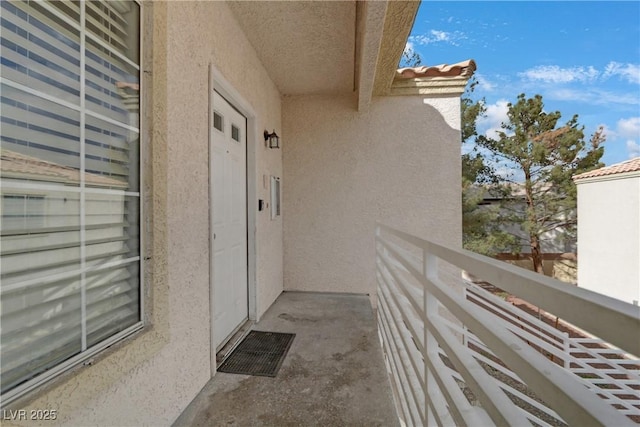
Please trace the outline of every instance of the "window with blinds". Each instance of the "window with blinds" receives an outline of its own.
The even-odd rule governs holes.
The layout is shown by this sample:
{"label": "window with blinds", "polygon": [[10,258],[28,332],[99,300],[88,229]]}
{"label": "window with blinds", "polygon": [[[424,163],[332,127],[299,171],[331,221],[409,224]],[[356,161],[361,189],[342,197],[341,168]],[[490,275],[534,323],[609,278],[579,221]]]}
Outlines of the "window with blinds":
{"label": "window with blinds", "polygon": [[0,1],[0,121],[0,381],[3,404],[142,327],[141,289],[139,148],[140,134],[140,5],[134,1]]}

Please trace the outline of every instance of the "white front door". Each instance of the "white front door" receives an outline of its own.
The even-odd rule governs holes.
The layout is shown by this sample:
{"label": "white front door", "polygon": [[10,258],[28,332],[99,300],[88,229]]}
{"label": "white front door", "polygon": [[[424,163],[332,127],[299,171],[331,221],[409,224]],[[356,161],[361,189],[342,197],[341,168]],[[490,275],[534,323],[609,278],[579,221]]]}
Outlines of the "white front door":
{"label": "white front door", "polygon": [[246,135],[247,119],[237,111],[218,93],[214,91],[213,104],[214,113],[212,127],[212,185],[211,189],[213,234],[212,264],[214,269],[213,282],[214,314],[213,318],[214,346],[216,351],[248,317],[247,211],[246,162]]}

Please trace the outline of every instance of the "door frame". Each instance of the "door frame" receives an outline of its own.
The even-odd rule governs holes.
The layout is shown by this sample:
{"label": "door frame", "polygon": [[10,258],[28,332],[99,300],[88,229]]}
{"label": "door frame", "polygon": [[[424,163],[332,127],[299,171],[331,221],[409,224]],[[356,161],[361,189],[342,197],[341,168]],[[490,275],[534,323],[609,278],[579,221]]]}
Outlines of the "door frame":
{"label": "door frame", "polygon": [[209,66],[208,121],[209,200],[209,274],[210,314],[209,320],[210,336],[210,353],[211,373],[212,377],[216,371],[216,349],[214,345],[214,329],[211,322],[214,317],[215,310],[214,303],[214,267],[213,256],[214,252],[213,225],[212,193],[213,185],[213,174],[211,173],[213,165],[213,150],[211,149],[213,141],[213,96],[214,90],[224,97],[231,105],[247,119],[246,140],[246,157],[247,237],[247,263],[248,299],[248,317],[252,322],[257,320],[256,254],[257,184],[257,171],[256,150],[259,145],[256,114],[252,107],[224,77],[211,62]]}

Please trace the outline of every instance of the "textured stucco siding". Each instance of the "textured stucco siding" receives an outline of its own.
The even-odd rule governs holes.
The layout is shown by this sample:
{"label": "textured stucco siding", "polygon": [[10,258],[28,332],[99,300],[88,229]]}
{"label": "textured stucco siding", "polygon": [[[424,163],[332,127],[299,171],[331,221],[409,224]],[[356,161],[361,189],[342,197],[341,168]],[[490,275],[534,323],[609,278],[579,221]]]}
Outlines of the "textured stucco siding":
{"label": "textured stucco siding", "polygon": [[640,299],[640,178],[610,179],[606,177],[599,181],[578,183],[578,286],[631,303]]}
{"label": "textured stucco siding", "polygon": [[356,1],[350,0],[335,1],[230,1],[229,6],[239,20],[240,24],[265,67],[271,74],[276,85],[283,94],[323,94],[348,93],[353,91],[354,50],[356,13]]}
{"label": "textured stucco siding", "polygon": [[371,294],[374,305],[376,288],[374,231],[376,220],[438,242],[459,247],[461,243],[460,146],[460,106],[458,97],[427,99],[417,96],[374,98],[368,112],[355,112],[353,96],[338,97],[308,96],[304,97],[284,97],[283,102],[283,127],[287,145],[283,149],[284,172],[284,188],[283,193],[285,290],[344,292]]}
{"label": "textured stucco siding", "polygon": [[[224,2],[156,2],[145,10],[153,13],[154,26],[145,28],[147,34],[153,33],[153,65],[145,68],[145,77],[153,81],[152,99],[147,114],[152,135],[147,155],[145,204],[148,252],[145,298],[148,323],[145,331],[97,357],[93,366],[77,368],[63,379],[58,379],[27,403],[14,409],[56,409],[57,421],[43,421],[42,425],[76,425],[153,426],[170,425],[211,377],[210,356],[210,314],[208,112],[209,66],[211,62],[252,108],[256,115],[256,127],[281,130],[281,96]],[[262,314],[282,291],[282,220],[271,221],[267,210],[258,214],[256,227],[257,257],[257,313]],[[281,150],[268,150],[259,138],[247,143],[256,147],[256,176],[258,197],[268,199],[269,189],[262,186],[262,175],[282,175]]]}

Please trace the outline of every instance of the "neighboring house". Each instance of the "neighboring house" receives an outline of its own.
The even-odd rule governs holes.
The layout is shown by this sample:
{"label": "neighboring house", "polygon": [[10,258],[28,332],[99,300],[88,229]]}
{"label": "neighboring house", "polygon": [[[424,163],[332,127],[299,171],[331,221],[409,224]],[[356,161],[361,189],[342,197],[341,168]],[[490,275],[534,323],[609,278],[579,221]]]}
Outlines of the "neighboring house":
{"label": "neighboring house", "polygon": [[630,303],[638,305],[640,298],[640,156],[630,160],[574,176],[578,191],[578,286]]}
{"label": "neighboring house", "polygon": [[57,408],[57,421],[46,424],[162,425],[173,422],[216,371],[216,352],[245,321],[257,321],[284,290],[369,293],[373,305],[377,304],[373,232],[377,220],[458,248],[461,240],[460,171],[460,96],[476,65],[472,62],[396,71],[418,7],[418,2],[184,2],[2,2],[2,19],[2,165],[1,338],[3,407],[30,409]]}
{"label": "neighboring house", "polygon": [[[543,270],[545,275],[558,279],[564,282],[575,284],[577,280],[576,245],[575,235],[568,231],[566,227],[560,226],[542,234],[540,240],[543,263]],[[505,223],[500,226],[501,230],[516,238],[516,252],[512,252],[507,248],[494,250],[496,258],[529,270],[533,270],[533,263],[531,259],[531,248],[528,233],[518,224],[509,224]],[[519,216],[523,216],[526,209],[526,204],[523,184],[513,183],[511,196],[506,200],[503,196],[492,195],[485,187],[476,187],[476,191],[480,191],[484,196],[478,204],[478,209],[486,209],[499,210],[502,215],[510,215],[517,211]]]}
{"label": "neighboring house", "polygon": [[[575,236],[571,235],[563,226],[543,233],[540,240],[542,254],[576,253],[576,245]],[[526,202],[525,197],[524,184],[515,183],[511,185],[512,191],[508,201],[501,197],[496,197],[489,194],[478,204],[481,206],[489,206],[500,207],[506,204],[509,210],[516,211],[519,215],[523,215],[526,209]],[[523,254],[531,254],[531,248],[528,235],[519,224],[512,224],[510,225],[505,225],[504,230],[517,238],[521,243],[520,252]]]}

